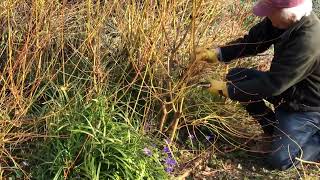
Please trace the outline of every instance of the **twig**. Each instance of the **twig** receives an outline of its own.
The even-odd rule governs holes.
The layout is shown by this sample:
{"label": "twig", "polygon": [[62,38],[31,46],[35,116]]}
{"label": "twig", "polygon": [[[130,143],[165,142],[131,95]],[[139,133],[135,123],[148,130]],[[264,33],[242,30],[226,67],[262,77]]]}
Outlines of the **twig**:
{"label": "twig", "polygon": [[207,160],[209,156],[212,152],[211,151],[209,152],[204,153],[206,154],[201,154],[192,161],[195,161],[191,168],[187,169],[183,174],[175,178],[175,179],[179,180],[183,180],[191,175],[192,171],[193,171],[202,164],[203,164],[205,160]]}
{"label": "twig", "polygon": [[160,123],[160,129],[159,127],[161,133],[163,131],[164,123],[166,122],[168,114],[167,108],[165,104],[163,104],[162,107],[162,114],[163,112]]}
{"label": "twig", "polygon": [[172,143],[173,141],[175,136],[178,126],[180,118],[182,113],[178,111],[176,112],[175,112],[174,116],[172,132],[171,131],[171,135],[170,139]]}

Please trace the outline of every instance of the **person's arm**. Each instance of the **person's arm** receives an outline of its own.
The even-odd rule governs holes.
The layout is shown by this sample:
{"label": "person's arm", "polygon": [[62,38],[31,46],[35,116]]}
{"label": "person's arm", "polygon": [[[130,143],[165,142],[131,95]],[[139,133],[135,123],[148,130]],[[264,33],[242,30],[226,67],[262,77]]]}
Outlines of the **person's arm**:
{"label": "person's arm", "polygon": [[219,57],[219,61],[227,63],[235,59],[250,56],[256,55],[265,51],[274,43],[273,29],[271,21],[269,19],[265,18],[265,19],[254,26],[250,29],[248,34],[243,37],[231,42],[226,45],[219,48],[218,49],[220,53],[218,57]]}
{"label": "person's arm", "polygon": [[314,66],[316,62],[314,56],[316,47],[312,47],[307,41],[291,41],[282,53],[276,56],[269,72],[262,73],[262,75],[251,80],[242,81],[235,83],[230,83],[229,81],[227,86],[229,98],[235,100],[242,102],[247,102],[259,100],[268,97],[276,96],[281,94],[289,88],[294,85],[301,81],[306,77],[311,74],[315,66]]}

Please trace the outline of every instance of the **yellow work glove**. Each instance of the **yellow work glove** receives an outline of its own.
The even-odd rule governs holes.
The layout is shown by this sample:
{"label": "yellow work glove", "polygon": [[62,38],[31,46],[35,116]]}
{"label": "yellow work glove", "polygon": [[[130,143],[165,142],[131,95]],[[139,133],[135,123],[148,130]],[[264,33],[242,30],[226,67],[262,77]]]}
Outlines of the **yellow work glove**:
{"label": "yellow work glove", "polygon": [[227,84],[225,81],[220,81],[213,79],[211,79],[210,82],[210,88],[209,86],[208,91],[212,94],[217,95],[221,95],[225,97],[228,97]]}
{"label": "yellow work glove", "polygon": [[195,53],[196,58],[195,56],[195,58],[197,62],[200,61],[204,61],[210,63],[215,63],[219,62],[218,60],[218,56],[219,54],[217,49],[211,49],[200,47],[198,48],[196,48]]}

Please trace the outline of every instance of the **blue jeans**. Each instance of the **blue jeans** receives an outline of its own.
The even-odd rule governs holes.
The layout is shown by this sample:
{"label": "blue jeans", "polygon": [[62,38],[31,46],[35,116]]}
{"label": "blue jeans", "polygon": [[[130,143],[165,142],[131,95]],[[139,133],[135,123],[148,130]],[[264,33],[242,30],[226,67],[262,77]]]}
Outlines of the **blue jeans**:
{"label": "blue jeans", "polygon": [[300,163],[296,158],[299,158],[308,161],[316,161],[320,160],[320,112],[287,112],[283,110],[277,109],[275,114],[278,122],[274,127],[274,136],[272,144],[272,153],[269,154],[268,160],[269,164],[274,168],[284,170],[289,168]]}
{"label": "blue jeans", "polygon": [[[295,158],[299,158],[306,161],[316,161],[320,160],[320,112],[289,112],[280,108],[276,108],[274,113],[270,108],[266,106],[263,100],[259,101],[253,102],[244,105],[249,114],[255,118],[258,121],[265,133],[273,136],[272,147],[272,152],[268,156],[268,161],[272,168],[275,169],[285,170],[295,165],[299,164],[300,161]],[[230,71],[226,77],[228,81],[236,82],[237,81],[244,81],[259,76],[260,71],[244,68],[235,68]],[[271,96],[271,103],[274,99]]]}

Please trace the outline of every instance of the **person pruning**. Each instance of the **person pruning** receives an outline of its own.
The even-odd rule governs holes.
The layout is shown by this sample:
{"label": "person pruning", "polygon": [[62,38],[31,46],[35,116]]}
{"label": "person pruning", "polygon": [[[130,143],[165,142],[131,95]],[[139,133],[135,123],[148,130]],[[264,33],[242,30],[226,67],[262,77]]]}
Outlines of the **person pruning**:
{"label": "person pruning", "polygon": [[[236,59],[256,55],[265,51],[273,45],[274,49],[274,56],[272,60],[270,70],[265,72],[249,68],[235,68],[230,70],[226,76],[226,81],[221,81],[214,79],[209,80],[211,85],[207,90],[214,94],[219,94],[239,102],[243,105],[250,115],[256,119],[262,127],[264,134],[272,138],[271,151],[267,156],[267,160],[271,167],[275,169],[285,170],[299,164],[300,160],[309,161],[316,161],[320,160],[320,21],[316,15],[312,10],[312,0],[258,0],[253,8],[253,13],[257,16],[263,17],[262,21],[257,24],[250,29],[247,35],[221,47],[209,49],[200,47],[196,49],[196,61],[205,61],[211,63],[228,63]],[[268,101],[275,106],[274,112],[266,105],[264,100]]]}

